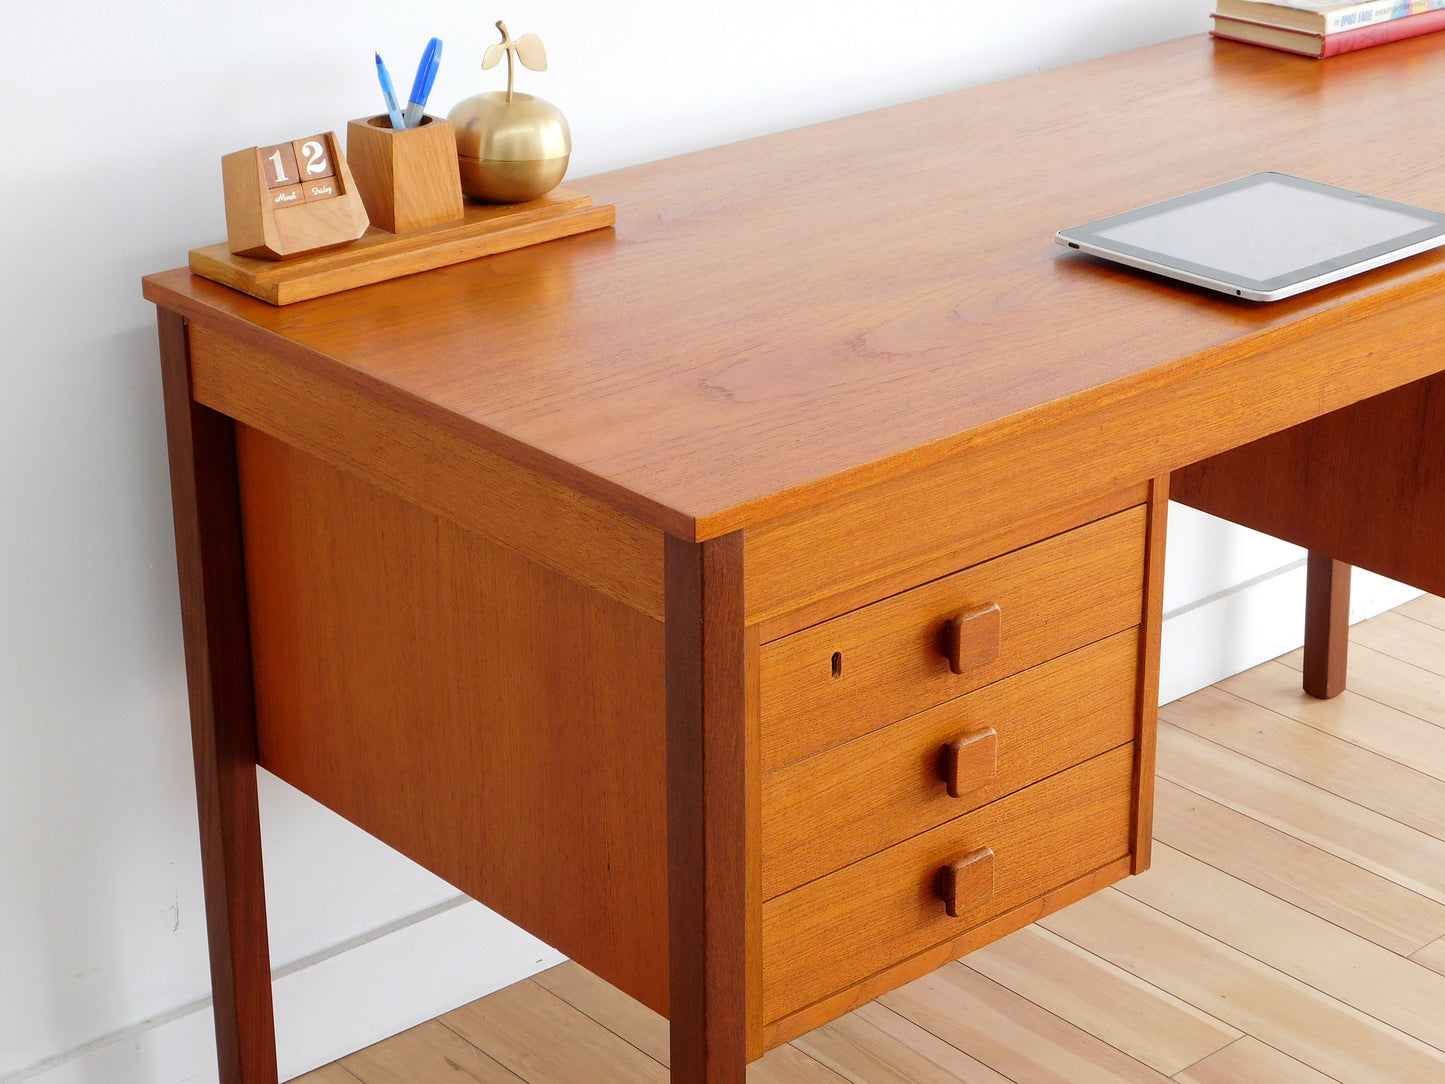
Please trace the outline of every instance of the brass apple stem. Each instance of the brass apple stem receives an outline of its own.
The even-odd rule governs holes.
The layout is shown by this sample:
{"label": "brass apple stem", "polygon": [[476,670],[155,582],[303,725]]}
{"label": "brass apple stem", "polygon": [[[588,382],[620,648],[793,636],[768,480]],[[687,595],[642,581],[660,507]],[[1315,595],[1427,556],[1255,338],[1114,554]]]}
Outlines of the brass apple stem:
{"label": "brass apple stem", "polygon": [[504,21],[498,19],[496,26],[502,34],[504,49],[507,57],[508,73],[507,95],[506,100],[509,104],[513,99],[514,73],[514,59],[515,49]]}

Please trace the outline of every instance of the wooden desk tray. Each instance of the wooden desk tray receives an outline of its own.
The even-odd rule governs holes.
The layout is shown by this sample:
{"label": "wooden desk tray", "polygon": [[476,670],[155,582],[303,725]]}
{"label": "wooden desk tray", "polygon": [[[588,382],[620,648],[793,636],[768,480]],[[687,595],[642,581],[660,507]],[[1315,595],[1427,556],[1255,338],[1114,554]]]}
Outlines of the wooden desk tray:
{"label": "wooden desk tray", "polygon": [[561,187],[534,201],[512,205],[466,204],[463,218],[436,226],[395,234],[373,227],[352,244],[279,262],[231,254],[225,242],[191,250],[188,267],[195,273],[276,305],[283,305],[613,225],[616,211],[613,205],[594,206],[590,197]]}

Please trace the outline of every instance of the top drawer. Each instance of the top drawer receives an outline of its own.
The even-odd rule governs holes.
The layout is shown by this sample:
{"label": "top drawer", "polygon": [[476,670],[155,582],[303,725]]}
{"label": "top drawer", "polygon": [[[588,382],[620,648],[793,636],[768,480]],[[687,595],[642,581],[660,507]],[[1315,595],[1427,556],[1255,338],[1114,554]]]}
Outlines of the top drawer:
{"label": "top drawer", "polygon": [[[762,770],[770,771],[1139,623],[1142,611],[1146,514],[1142,505],[931,582],[763,645],[760,652]],[[988,616],[971,623],[984,634],[982,648],[971,660],[966,626],[960,673],[953,673],[945,644],[946,628],[951,619],[981,611],[998,605],[997,655],[993,657]]]}

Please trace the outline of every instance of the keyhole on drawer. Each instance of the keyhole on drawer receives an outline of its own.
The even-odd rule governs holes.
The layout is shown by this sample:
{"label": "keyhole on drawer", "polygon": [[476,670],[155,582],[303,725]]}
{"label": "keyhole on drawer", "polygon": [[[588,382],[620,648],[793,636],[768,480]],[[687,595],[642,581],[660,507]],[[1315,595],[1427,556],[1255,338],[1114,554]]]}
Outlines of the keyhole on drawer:
{"label": "keyhole on drawer", "polygon": [[831,676],[835,679],[841,677],[842,671],[842,657],[841,652],[834,652],[831,658]]}

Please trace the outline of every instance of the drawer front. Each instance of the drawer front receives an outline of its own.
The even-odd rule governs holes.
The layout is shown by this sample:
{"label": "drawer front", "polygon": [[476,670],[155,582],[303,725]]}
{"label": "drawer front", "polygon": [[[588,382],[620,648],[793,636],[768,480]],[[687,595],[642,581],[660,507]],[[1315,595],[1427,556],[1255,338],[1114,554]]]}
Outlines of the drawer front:
{"label": "drawer front", "polygon": [[[761,845],[763,896],[768,899],[1135,738],[1139,639],[1135,627],[766,775],[763,780]],[[957,744],[956,767],[949,769],[946,746]]]}
{"label": "drawer front", "polygon": [[[763,1020],[772,1022],[1119,858],[1129,853],[1134,751],[1131,742],[763,904]],[[944,869],[955,866],[959,893],[952,917],[938,893]]]}
{"label": "drawer front", "polygon": [[[1144,566],[1145,510],[1141,505],[883,600],[764,645],[760,652],[762,770],[773,770],[1135,625],[1141,620]],[[950,620],[976,614],[965,626],[951,666],[946,644]]]}

